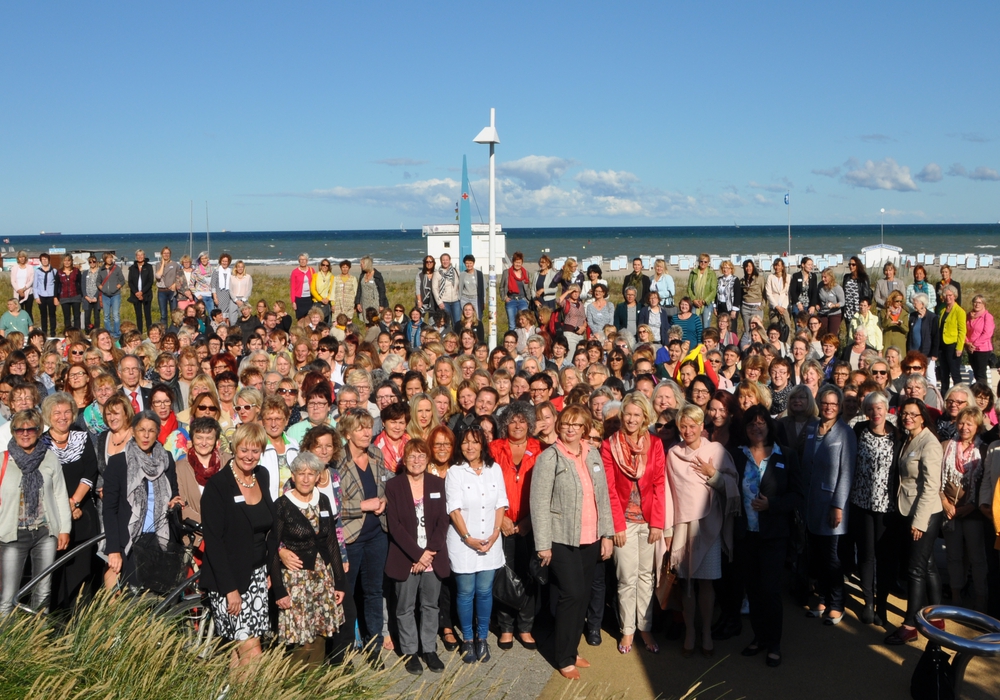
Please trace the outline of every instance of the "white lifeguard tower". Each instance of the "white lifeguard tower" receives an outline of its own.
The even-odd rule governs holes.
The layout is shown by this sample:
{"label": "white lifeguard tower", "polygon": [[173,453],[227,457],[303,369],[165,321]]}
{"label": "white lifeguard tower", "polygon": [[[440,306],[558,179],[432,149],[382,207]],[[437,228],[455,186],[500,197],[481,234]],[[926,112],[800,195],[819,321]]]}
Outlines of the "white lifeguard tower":
{"label": "white lifeguard tower", "polygon": [[[426,254],[438,259],[443,253],[451,254],[453,264],[459,269],[464,269],[459,251],[459,223],[452,224],[428,225],[422,226],[422,234],[427,242]],[[489,241],[489,225],[472,223],[472,254],[476,260],[475,268],[488,273]],[[499,222],[496,226],[496,235],[495,240],[498,272],[508,265],[505,244],[505,235]]]}

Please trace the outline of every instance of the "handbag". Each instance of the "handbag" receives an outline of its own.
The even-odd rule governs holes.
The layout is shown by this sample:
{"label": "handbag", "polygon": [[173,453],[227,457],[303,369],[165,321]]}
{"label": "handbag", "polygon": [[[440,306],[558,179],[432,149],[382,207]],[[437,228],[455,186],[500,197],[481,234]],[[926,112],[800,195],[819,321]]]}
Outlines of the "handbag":
{"label": "handbag", "polygon": [[960,501],[962,500],[965,495],[965,491],[962,485],[950,482],[946,482],[943,488],[943,491],[945,495],[953,505],[957,506]]}
{"label": "handbag", "polygon": [[543,565],[540,558],[536,556],[529,557],[528,573],[529,577],[534,580],[537,585],[541,587],[548,585],[549,579],[549,569],[548,565]]}
{"label": "handbag", "polygon": [[509,566],[505,564],[497,572],[494,579],[493,590],[494,599],[516,610],[520,610],[526,605],[528,598],[523,583]]}
{"label": "handbag", "polygon": [[668,551],[663,559],[660,571],[657,578],[657,584],[655,592],[656,597],[661,609],[666,610],[672,592],[677,579],[676,571],[669,568],[670,555]]}

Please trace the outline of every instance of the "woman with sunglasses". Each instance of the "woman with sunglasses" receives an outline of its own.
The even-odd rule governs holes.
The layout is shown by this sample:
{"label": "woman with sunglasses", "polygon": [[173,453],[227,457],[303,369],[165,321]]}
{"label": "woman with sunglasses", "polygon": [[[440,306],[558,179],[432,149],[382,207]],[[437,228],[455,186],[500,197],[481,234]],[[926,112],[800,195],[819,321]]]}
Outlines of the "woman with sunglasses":
{"label": "woman with sunglasses", "polygon": [[[31,555],[33,571],[40,571],[54,562],[57,551],[67,550],[73,521],[65,479],[58,459],[41,440],[42,417],[36,410],[16,412],[11,419],[12,437],[2,457],[6,472],[0,493],[0,560],[2,564],[2,592],[0,596],[0,616],[6,616],[13,608],[27,558]],[[34,610],[44,610],[48,607],[51,585],[51,577],[43,580],[32,592],[31,605]]]}
{"label": "woman with sunglasses", "polygon": [[234,400],[234,409],[237,415],[238,423],[243,424],[257,422],[260,414],[260,408],[263,400],[260,392],[255,389],[245,388],[238,392]]}
{"label": "woman with sunglasses", "polygon": [[311,293],[314,306],[319,308],[323,314],[324,322],[329,323],[331,318],[332,306],[336,284],[336,279],[333,274],[331,261],[325,257],[319,264],[319,269],[312,277],[310,284]]}

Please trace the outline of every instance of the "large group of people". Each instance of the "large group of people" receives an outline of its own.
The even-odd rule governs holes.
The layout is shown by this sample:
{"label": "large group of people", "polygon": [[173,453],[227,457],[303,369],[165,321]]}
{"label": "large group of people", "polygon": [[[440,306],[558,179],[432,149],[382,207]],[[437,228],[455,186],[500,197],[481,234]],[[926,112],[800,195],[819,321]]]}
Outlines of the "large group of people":
{"label": "large group of people", "polygon": [[[491,629],[498,649],[536,648],[535,621],[551,623],[555,666],[569,680],[589,666],[580,644],[601,645],[603,628],[616,627],[617,652],[659,654],[666,639],[680,640],[681,654],[713,656],[716,642],[741,635],[746,605],[752,632],[741,654],[781,665],[783,596],[789,591],[807,614],[832,627],[845,619],[848,577],[858,578],[862,623],[887,626],[887,645],[913,641],[918,610],[945,597],[996,615],[1000,606],[1000,446],[995,387],[989,385],[995,323],[980,295],[964,310],[960,285],[945,265],[935,285],[919,264],[907,286],[888,262],[874,285],[857,257],[840,280],[805,257],[793,275],[779,258],[768,275],[751,261],[714,270],[706,253],[682,285],[658,259],[650,272],[637,257],[620,293],[613,295],[600,267],[541,258],[533,275],[516,252],[498,287],[510,325],[497,348],[484,344],[484,285],[471,254],[457,270],[448,254],[424,259],[407,303],[390,304],[384,279],[367,256],[353,277],[350,261],[300,259],[290,276],[289,301],[254,299],[252,277],[230,256],[173,259],[166,248],[154,264],[140,250],[125,271],[110,253],[102,265],[31,266],[23,253],[10,273],[14,293],[0,322],[0,443],[0,614],[10,613],[29,558],[35,572],[103,530],[107,539],[32,590],[33,609],[65,607],[102,585],[121,591],[143,587],[145,565],[173,539],[170,514],[176,510],[202,526],[200,583],[221,637],[235,642],[232,664],[248,664],[269,643],[283,644],[302,664],[337,663],[358,646],[375,665],[395,649],[411,674],[443,671],[440,646],[470,665],[491,659]],[[908,601],[901,625],[888,626],[888,596],[895,591]],[[932,554],[938,537],[947,543],[947,585],[943,585]],[[122,294],[136,307],[135,323],[119,319]],[[55,306],[65,308],[63,335],[56,336]],[[973,377],[964,381],[961,360],[967,354]]]}

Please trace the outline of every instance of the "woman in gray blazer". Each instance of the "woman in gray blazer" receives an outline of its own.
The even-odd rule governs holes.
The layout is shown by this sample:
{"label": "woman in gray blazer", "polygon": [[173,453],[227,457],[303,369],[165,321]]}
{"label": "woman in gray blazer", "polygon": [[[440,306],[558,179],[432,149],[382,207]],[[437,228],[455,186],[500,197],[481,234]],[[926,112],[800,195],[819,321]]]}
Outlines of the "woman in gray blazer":
{"label": "woman in gray blazer", "polygon": [[818,606],[807,613],[812,617],[823,617],[825,625],[837,625],[842,621],[844,613],[844,571],[838,552],[839,538],[848,533],[847,509],[856,461],[857,443],[854,432],[841,418],[844,394],[835,386],[827,385],[818,393],[819,418],[806,428],[806,444],[803,457],[804,479],[806,486],[806,516],[812,565],[817,581]]}
{"label": "woman in gray blazer", "polygon": [[[907,562],[908,593],[906,613],[902,625],[884,639],[890,645],[901,645],[917,639],[918,635],[915,626],[917,612],[926,605],[936,605],[941,603],[941,589],[940,578],[933,560],[934,544],[943,522],[943,506],[940,498],[943,453],[925,404],[920,399],[906,398],[898,409],[901,426],[907,437],[902,445],[898,459],[899,485],[895,502],[897,513],[892,527],[896,545],[892,549]],[[943,621],[932,621],[943,629]]]}
{"label": "woman in gray blazer", "polygon": [[555,628],[555,660],[560,672],[567,679],[580,679],[578,667],[587,668],[590,663],[577,655],[597,561],[609,559],[612,555],[614,530],[607,484],[599,449],[590,446],[587,439],[592,422],[589,412],[583,406],[568,406],[558,417],[556,428],[559,439],[541,454],[533,467],[530,498],[531,520],[536,550],[543,566],[549,566],[559,588]]}

